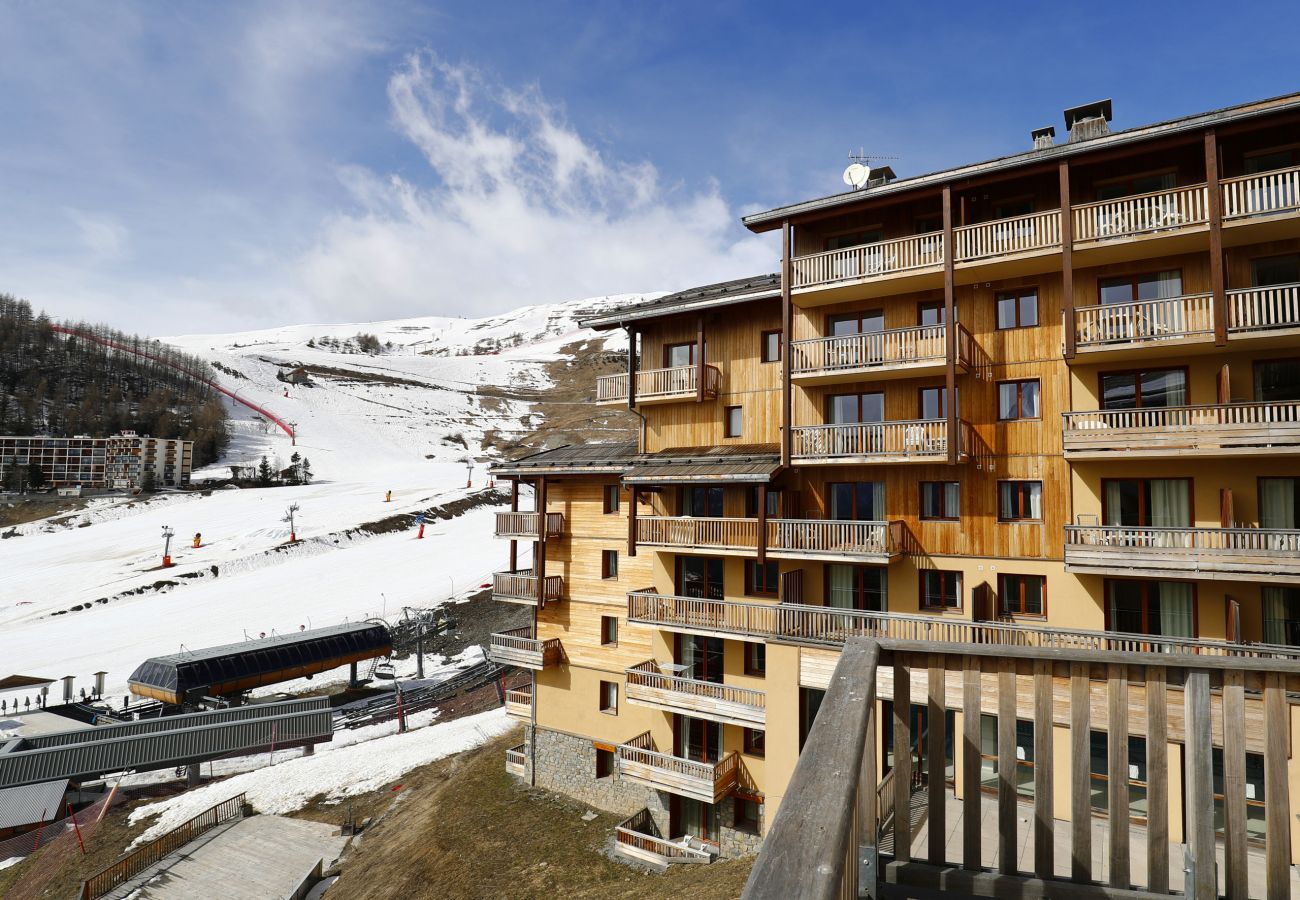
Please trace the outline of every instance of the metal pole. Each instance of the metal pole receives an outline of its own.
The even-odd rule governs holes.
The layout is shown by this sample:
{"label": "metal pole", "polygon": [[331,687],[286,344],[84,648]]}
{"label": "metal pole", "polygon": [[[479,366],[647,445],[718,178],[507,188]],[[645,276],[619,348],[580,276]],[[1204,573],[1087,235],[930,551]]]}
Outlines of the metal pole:
{"label": "metal pole", "polygon": [[423,624],[418,625],[416,646],[417,650],[417,676],[420,680],[424,678],[423,646],[424,630]]}

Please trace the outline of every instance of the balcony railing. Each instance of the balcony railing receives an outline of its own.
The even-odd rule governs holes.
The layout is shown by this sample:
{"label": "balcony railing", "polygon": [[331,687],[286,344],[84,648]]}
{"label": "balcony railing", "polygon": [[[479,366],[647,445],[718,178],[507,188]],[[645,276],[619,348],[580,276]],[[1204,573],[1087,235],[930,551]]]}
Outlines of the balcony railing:
{"label": "balcony railing", "polygon": [[1212,339],[1214,331],[1213,302],[1210,293],[1123,303],[1118,303],[1075,308],[1076,344],[1081,349],[1115,348],[1133,344],[1166,341],[1180,341],[1197,338]]}
{"label": "balcony railing", "polygon": [[492,660],[505,665],[511,665],[534,670],[540,670],[559,663],[562,656],[561,643],[559,639],[538,640],[534,636],[532,626],[527,626],[496,633],[490,634],[489,655]]}
{"label": "balcony railing", "polygon": [[712,859],[710,852],[661,838],[648,809],[642,810],[620,823],[615,830],[615,853],[657,866],[684,863],[708,864]]}
{"label": "balcony railing", "polygon": [[[536,512],[496,512],[496,536],[503,538],[520,538],[536,540],[539,536],[540,515]],[[562,513],[546,513],[547,537],[561,536],[564,529],[564,517]]]}
{"label": "balcony railing", "polygon": [[527,777],[527,744],[522,744],[511,748],[507,749],[505,763],[507,772],[521,778]]}
{"label": "balcony railing", "polygon": [[1070,571],[1113,573],[1158,571],[1173,576],[1206,578],[1220,580],[1272,580],[1300,583],[1300,530],[1296,529],[1098,526],[1066,526],[1065,564]]}
{"label": "balcony railing", "polygon": [[627,700],[632,703],[718,722],[759,729],[765,728],[766,692],[664,673],[657,662],[651,660],[625,670]]}
{"label": "balcony railing", "polygon": [[684,517],[637,517],[637,543],[649,546],[656,546],[735,551],[752,551],[757,548],[758,524],[756,519],[742,518]]}
{"label": "balcony railing", "polygon": [[[771,519],[767,523],[767,550],[774,556],[786,558],[851,558],[860,560],[870,556],[884,563],[903,552],[903,523],[896,521]],[[757,548],[759,522],[752,518],[685,517],[638,517],[637,522],[637,541],[639,545],[702,550],[753,553]]]}
{"label": "balcony railing", "polygon": [[1288,284],[1227,291],[1228,316],[1228,331],[1230,337],[1243,337],[1283,329],[1300,329],[1300,284]]}
{"label": "balcony railing", "polygon": [[[690,365],[677,367],[637,371],[637,403],[645,403],[696,399],[699,394],[699,366]],[[627,402],[629,380],[627,372],[597,378],[597,403]],[[709,399],[716,398],[720,387],[721,376],[718,367],[705,364],[704,396]]]}
{"label": "balcony railing", "polygon": [[792,287],[796,289],[893,275],[943,265],[943,235],[938,233],[929,233],[796,257],[792,261]]}
{"label": "balcony railing", "polygon": [[630,623],[690,633],[765,639],[772,638],[834,646],[841,645],[850,637],[861,636],[907,641],[1133,652],[1189,653],[1218,656],[1300,659],[1300,647],[1265,644],[1014,624],[1000,621],[977,621],[949,616],[890,613],[784,603],[771,604],[690,598],[639,591],[628,594],[628,619]]}
{"label": "balcony railing", "polygon": [[[944,364],[946,360],[946,325],[933,325],[893,329],[875,332],[794,341],[790,344],[792,373],[796,377],[812,377],[913,369]],[[970,367],[973,354],[973,340],[967,329],[958,325],[958,363],[964,367]]]}
{"label": "balcony railing", "polygon": [[1065,456],[1077,458],[1102,458],[1139,455],[1154,456],[1194,453],[1238,452],[1243,449],[1292,453],[1300,452],[1300,401],[1288,401],[1070,412],[1064,413],[1063,443]]}
{"label": "balcony railing", "polygon": [[712,804],[718,802],[730,792],[738,780],[740,765],[739,755],[733,751],[715,763],[703,762],[658,752],[647,732],[628,742],[617,746],[620,773],[623,778],[660,790]]}
{"label": "balcony railing", "polygon": [[[923,462],[946,458],[948,454],[948,422],[942,419],[802,426],[795,427],[792,434],[793,456],[804,462],[833,461],[851,459],[867,462]],[[959,457],[969,454],[969,424],[959,420],[958,429],[960,438]]]}
{"label": "balcony railing", "polygon": [[508,689],[505,693],[505,708],[508,715],[514,718],[526,721],[531,720],[533,690],[531,685],[523,688]]}
{"label": "balcony railing", "polygon": [[[493,598],[499,600],[530,605],[537,605],[539,599],[538,586],[538,578],[531,569],[493,573]],[[542,603],[558,601],[563,597],[563,577],[558,575],[545,576],[541,597]]]}
{"label": "balcony railing", "polygon": [[1208,209],[1206,184],[1166,190],[1074,206],[1072,210],[1075,242],[1083,242],[1158,233],[1203,224],[1208,221]]}
{"label": "balcony railing", "polygon": [[1045,249],[1059,249],[1061,244],[1060,209],[963,226],[954,229],[957,262],[992,258]]}
{"label": "balcony railing", "polygon": [[1281,212],[1300,210],[1300,166],[1279,170],[1226,179],[1221,182],[1223,201],[1223,219],[1229,220]]}

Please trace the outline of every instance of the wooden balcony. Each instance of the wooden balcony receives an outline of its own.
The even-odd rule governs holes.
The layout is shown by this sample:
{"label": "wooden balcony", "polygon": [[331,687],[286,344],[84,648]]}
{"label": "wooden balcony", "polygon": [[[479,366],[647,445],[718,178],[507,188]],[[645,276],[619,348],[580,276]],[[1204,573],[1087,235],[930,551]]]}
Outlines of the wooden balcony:
{"label": "wooden balcony", "polygon": [[822,305],[856,297],[867,297],[941,284],[944,255],[942,234],[929,233],[796,257],[792,261],[792,290],[797,293],[809,293],[799,301],[801,306]]}
{"label": "wooden balcony", "polygon": [[626,680],[626,698],[631,703],[726,724],[731,724],[761,730],[765,728],[766,714],[766,694],[762,691],[664,673],[657,662],[651,660],[625,670]]}
{"label": "wooden balcony", "polygon": [[531,685],[522,688],[508,689],[505,693],[505,708],[508,716],[526,722],[531,722],[533,698],[533,689]]}
{"label": "wooden balcony", "polygon": [[[946,371],[946,325],[901,328],[851,335],[800,340],[790,343],[792,381],[804,384],[831,384],[855,381],[916,377],[941,374]],[[974,343],[969,331],[958,325],[957,363],[964,371],[970,367],[974,353]]]}
{"label": "wooden balcony", "polygon": [[[522,539],[536,541],[539,537],[540,517],[537,512],[497,512],[495,536],[499,538]],[[546,513],[547,537],[558,537],[564,533],[564,517],[562,513]]]}
{"label": "wooden balcony", "polygon": [[1069,459],[1127,459],[1139,457],[1169,457],[1189,454],[1210,457],[1233,457],[1245,454],[1292,455],[1300,453],[1300,402],[1289,401],[1074,412],[1064,412],[1063,444],[1065,457]]}
{"label": "wooden balcony", "polygon": [[[848,520],[815,520],[773,519],[767,521],[767,553],[774,558],[840,560],[885,564],[903,553],[903,522]],[[637,543],[642,546],[750,556],[757,551],[759,520],[748,518],[675,517],[637,517]]]}
{"label": "wooden balcony", "polygon": [[1230,342],[1251,340],[1253,348],[1294,347],[1295,336],[1300,335],[1300,283],[1227,291],[1228,319],[1228,335]]}
{"label": "wooden balcony", "polygon": [[644,808],[615,827],[615,854],[662,871],[672,864],[706,864],[712,861],[712,854],[679,841],[670,841],[661,837],[648,810]]}
{"label": "wooden balcony", "polygon": [[[1225,242],[1236,244],[1294,236],[1294,228],[1282,230],[1272,226],[1300,215],[1300,166],[1226,179],[1221,182]],[[1244,232],[1239,237],[1235,232]]]}
{"label": "wooden balcony", "polygon": [[1172,528],[1076,525],[1066,527],[1065,562],[1068,571],[1100,574],[1289,583],[1300,583],[1300,530],[1249,528]]}
{"label": "wooden balcony", "polygon": [[1080,356],[1106,353],[1115,359],[1130,358],[1146,353],[1175,349],[1179,352],[1208,351],[1214,348],[1214,319],[1212,294],[1207,293],[1141,301],[1075,308],[1075,329],[1077,350]]}
{"label": "wooden balcony", "polygon": [[[958,227],[953,230],[956,248],[955,269],[961,274],[963,270],[978,269],[978,281],[1041,272],[1057,265],[1051,257],[1061,252],[1061,213],[1058,209]],[[959,275],[960,283],[973,280]]]}
{"label": "wooden balcony", "polygon": [[701,762],[655,751],[651,735],[647,732],[630,741],[616,746],[620,773],[623,778],[652,788],[713,804],[727,796],[737,783],[740,767],[739,754],[732,752],[716,763]]}
{"label": "wooden balcony", "polygon": [[[1094,265],[1145,257],[1154,253],[1167,254],[1203,249],[1207,246],[1205,234],[1208,230],[1208,192],[1205,184],[1196,185],[1072,206],[1075,266]],[[1157,240],[1162,244],[1158,251],[1145,245]]]}
{"label": "wooden balcony", "polygon": [[679,633],[756,640],[776,639],[794,643],[840,647],[851,637],[870,637],[898,641],[1134,653],[1173,653],[1250,658],[1279,658],[1300,660],[1300,647],[1194,638],[1132,634],[1095,630],[1026,625],[1001,621],[977,621],[945,615],[906,614],[857,610],[815,605],[701,599],[659,594],[649,590],[628,593],[628,622]]}
{"label": "wooden balcony", "polygon": [[562,658],[562,648],[559,639],[539,640],[535,639],[531,625],[491,634],[488,655],[494,661],[502,664],[539,671],[558,664]]}
{"label": "wooden balcony", "polygon": [[[945,419],[802,426],[793,427],[791,455],[802,464],[932,463],[946,460],[948,455],[948,424]],[[958,420],[959,459],[968,459],[970,447],[970,425],[963,420]]]}
{"label": "wooden balcony", "polygon": [[527,755],[528,747],[526,743],[507,749],[505,763],[507,773],[520,778],[527,778]]}
{"label": "wooden balcony", "polygon": [[[522,605],[535,606],[539,605],[539,586],[537,577],[531,569],[493,573],[493,599]],[[541,604],[560,601],[563,596],[563,577],[558,575],[545,577],[540,596]]]}
{"label": "wooden balcony", "polygon": [[[636,372],[636,405],[650,405],[697,400],[700,396],[699,387],[700,366],[690,365],[678,367],[644,370]],[[597,403],[610,405],[628,402],[629,396],[629,378],[627,373],[605,376],[597,378]],[[721,377],[719,368],[711,365],[704,365],[704,399],[716,399],[720,386]]]}

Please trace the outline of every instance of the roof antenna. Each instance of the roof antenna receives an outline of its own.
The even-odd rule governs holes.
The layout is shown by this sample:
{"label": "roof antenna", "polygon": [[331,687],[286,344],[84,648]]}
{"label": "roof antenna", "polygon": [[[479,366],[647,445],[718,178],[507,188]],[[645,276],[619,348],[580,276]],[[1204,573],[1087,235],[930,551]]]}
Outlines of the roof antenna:
{"label": "roof antenna", "polygon": [[[845,184],[857,190],[867,187],[871,181],[872,169],[869,163],[873,160],[894,160],[900,157],[875,154],[867,154],[864,149],[860,147],[857,153],[850,151],[848,157],[850,164],[844,171],[842,177]],[[889,174],[892,178],[892,170]],[[888,171],[888,167],[883,167]]]}

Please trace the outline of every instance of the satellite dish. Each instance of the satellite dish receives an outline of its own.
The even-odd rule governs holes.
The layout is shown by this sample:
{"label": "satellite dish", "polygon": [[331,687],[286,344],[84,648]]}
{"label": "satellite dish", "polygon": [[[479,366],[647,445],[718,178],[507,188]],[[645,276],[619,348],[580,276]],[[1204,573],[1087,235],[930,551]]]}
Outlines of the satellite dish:
{"label": "satellite dish", "polygon": [[868,183],[870,176],[870,167],[857,163],[853,163],[844,170],[843,179],[844,183],[856,189],[861,189]]}

